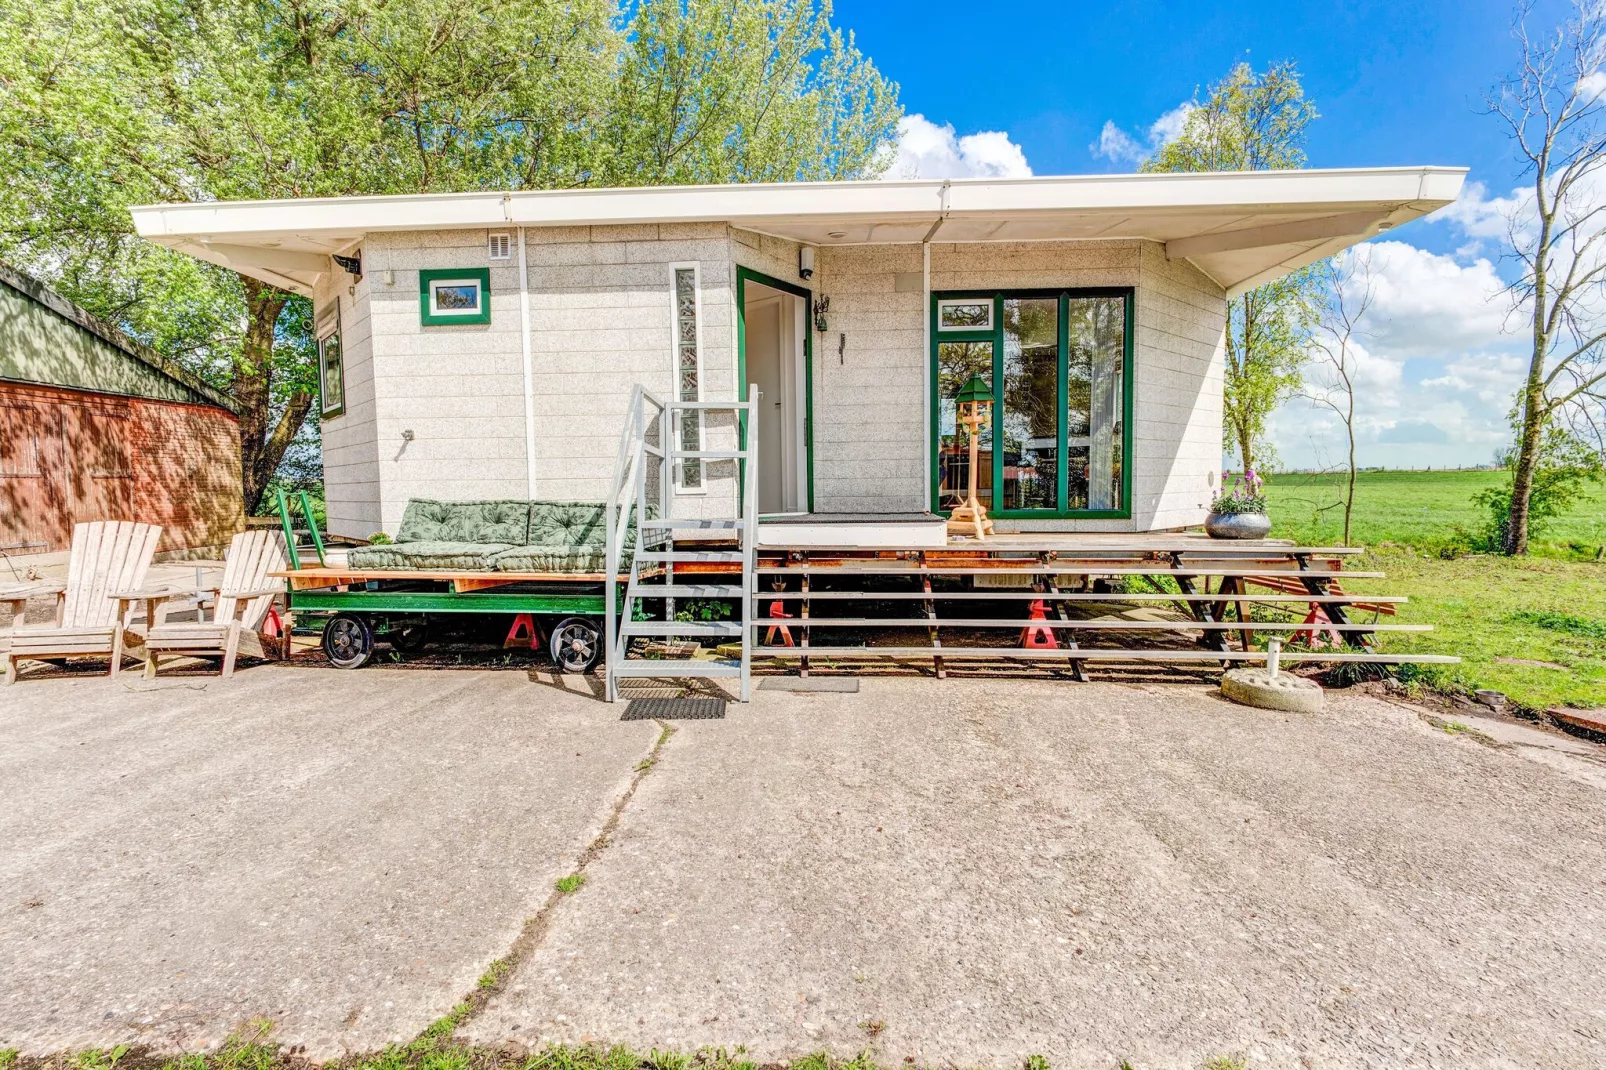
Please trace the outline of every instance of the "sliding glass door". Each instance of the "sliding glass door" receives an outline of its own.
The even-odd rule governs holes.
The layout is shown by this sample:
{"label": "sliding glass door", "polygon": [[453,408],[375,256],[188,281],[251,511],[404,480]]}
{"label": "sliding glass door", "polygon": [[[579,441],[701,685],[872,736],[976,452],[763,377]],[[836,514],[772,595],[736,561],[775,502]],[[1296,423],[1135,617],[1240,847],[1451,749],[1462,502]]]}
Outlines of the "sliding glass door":
{"label": "sliding glass door", "polygon": [[1130,453],[1131,291],[1013,291],[934,295],[932,313],[935,471],[933,477],[934,508],[946,512],[964,498],[968,484],[968,441],[957,423],[954,397],[973,374],[992,387],[993,417],[979,439],[978,496],[995,516],[1040,517],[1123,517],[1129,515],[1127,479]]}

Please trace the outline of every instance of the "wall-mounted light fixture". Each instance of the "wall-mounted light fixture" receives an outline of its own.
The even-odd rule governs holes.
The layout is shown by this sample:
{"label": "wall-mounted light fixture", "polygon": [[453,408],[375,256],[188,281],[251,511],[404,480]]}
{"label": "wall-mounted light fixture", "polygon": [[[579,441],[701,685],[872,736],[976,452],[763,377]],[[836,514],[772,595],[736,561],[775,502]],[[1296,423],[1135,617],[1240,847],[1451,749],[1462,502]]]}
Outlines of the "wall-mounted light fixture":
{"label": "wall-mounted light fixture", "polygon": [[814,324],[816,331],[824,333],[828,328],[828,315],[830,304],[828,296],[823,295],[815,299],[813,306]]}
{"label": "wall-mounted light fixture", "polygon": [[802,279],[807,280],[812,278],[815,272],[815,248],[805,245],[800,248],[799,259],[799,274]]}

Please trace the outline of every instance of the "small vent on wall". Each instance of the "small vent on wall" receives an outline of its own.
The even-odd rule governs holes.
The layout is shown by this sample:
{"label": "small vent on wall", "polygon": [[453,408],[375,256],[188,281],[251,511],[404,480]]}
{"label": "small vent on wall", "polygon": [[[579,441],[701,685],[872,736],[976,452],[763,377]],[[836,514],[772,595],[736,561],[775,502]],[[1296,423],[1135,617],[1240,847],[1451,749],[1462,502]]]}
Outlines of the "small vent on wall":
{"label": "small vent on wall", "polygon": [[509,233],[490,233],[489,238],[489,259],[494,260],[507,260],[511,258],[511,242]]}

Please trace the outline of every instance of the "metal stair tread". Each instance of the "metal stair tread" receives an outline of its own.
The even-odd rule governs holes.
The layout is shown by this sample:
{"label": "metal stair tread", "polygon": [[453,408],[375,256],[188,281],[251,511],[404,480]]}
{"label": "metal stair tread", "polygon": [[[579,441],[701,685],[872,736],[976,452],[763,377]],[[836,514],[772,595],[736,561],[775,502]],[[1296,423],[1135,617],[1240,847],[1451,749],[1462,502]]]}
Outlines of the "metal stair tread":
{"label": "metal stair tread", "polygon": [[662,585],[640,585],[631,589],[629,597],[636,598],[742,598],[746,589],[740,584],[664,584]]}
{"label": "metal stair tread", "polygon": [[620,626],[620,635],[627,637],[681,636],[718,636],[741,637],[744,626],[741,621],[719,622],[639,621],[627,621]]}
{"label": "metal stair tread", "polygon": [[741,662],[733,660],[710,661],[683,659],[643,659],[623,661],[611,668],[616,677],[647,678],[657,677],[668,678],[722,677],[738,677],[742,671]]}
{"label": "metal stair tread", "polygon": [[745,552],[739,549],[734,550],[702,551],[643,551],[636,554],[636,560],[657,563],[699,563],[718,562],[741,563],[745,558]]}

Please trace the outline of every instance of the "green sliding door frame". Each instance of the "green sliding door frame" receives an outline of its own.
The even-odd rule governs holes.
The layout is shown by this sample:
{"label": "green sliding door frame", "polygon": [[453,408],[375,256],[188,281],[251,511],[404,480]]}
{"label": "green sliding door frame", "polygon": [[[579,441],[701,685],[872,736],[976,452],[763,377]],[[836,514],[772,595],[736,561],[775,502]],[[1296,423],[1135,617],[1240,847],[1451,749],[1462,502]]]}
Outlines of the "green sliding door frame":
{"label": "green sliding door frame", "polygon": [[[803,365],[805,381],[804,414],[804,435],[806,478],[805,506],[808,513],[814,512],[814,445],[813,441],[814,409],[812,356],[813,350],[812,291],[739,265],[736,270],[737,368],[738,392],[745,401],[747,378],[747,342],[745,307],[746,285],[749,281],[801,298],[804,302],[803,313],[804,318]],[[746,449],[747,421],[744,413],[739,422],[739,448]],[[745,477],[745,460],[742,464]]]}
{"label": "green sliding door frame", "polygon": [[[929,473],[931,511],[946,516],[940,494],[941,414],[939,348],[943,342],[984,342],[992,344],[993,422],[992,472],[995,503],[1003,487],[1003,438],[997,421],[1004,404],[1004,299],[1033,299],[1053,298],[1058,300],[1057,347],[1057,499],[1060,509],[988,509],[991,517],[1018,519],[1130,519],[1132,511],[1135,289],[1122,288],[933,291],[928,310],[931,344],[930,353],[931,469]],[[1121,493],[1121,508],[1069,510],[1063,507],[1069,496],[1068,404],[1069,300],[1086,297],[1123,297],[1124,303]],[[938,313],[940,300],[985,299],[992,302],[992,328],[977,330],[939,330]]]}

